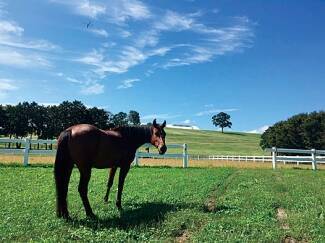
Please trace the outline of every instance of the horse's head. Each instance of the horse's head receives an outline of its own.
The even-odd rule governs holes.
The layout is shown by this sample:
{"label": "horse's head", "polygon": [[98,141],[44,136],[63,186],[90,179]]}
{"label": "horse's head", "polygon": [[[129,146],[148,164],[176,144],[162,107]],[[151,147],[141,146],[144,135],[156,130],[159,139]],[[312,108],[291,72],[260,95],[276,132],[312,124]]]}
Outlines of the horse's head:
{"label": "horse's head", "polygon": [[166,134],[164,130],[164,128],[166,125],[166,121],[165,121],[160,125],[156,123],[156,119],[154,119],[153,122],[153,124],[151,128],[152,135],[151,138],[151,144],[158,148],[159,154],[164,154],[167,150],[167,148],[165,142],[165,138]]}

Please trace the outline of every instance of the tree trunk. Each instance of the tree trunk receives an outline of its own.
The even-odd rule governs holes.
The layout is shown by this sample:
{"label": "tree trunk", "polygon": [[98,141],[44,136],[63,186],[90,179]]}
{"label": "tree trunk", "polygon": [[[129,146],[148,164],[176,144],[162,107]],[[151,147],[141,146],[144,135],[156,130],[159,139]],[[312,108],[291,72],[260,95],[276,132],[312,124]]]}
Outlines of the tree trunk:
{"label": "tree trunk", "polygon": [[225,128],[221,127],[222,128],[222,132],[223,134],[223,129]]}

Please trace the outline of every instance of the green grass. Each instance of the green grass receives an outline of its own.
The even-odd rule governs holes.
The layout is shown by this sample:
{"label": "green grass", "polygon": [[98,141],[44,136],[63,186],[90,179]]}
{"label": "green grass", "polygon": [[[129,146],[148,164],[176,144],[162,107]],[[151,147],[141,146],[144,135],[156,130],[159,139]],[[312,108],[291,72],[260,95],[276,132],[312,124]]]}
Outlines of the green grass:
{"label": "green grass", "polygon": [[[288,235],[298,240],[307,240],[311,242],[325,242],[325,190],[324,186],[325,176],[324,171],[288,170],[283,169],[275,171],[268,170],[216,169],[144,168],[132,168],[127,178],[123,198],[124,212],[120,215],[114,204],[116,189],[115,185],[108,205],[102,203],[106,185],[107,170],[93,170],[89,191],[89,198],[94,211],[100,220],[94,221],[86,219],[83,207],[77,191],[79,172],[74,169],[69,190],[69,208],[73,221],[67,222],[56,218],[55,211],[53,168],[38,167],[0,166],[0,241],[38,241],[68,241],[72,240],[100,242],[153,241],[174,241],[183,236],[191,241],[206,242],[278,242]],[[277,208],[283,208],[288,215],[287,222],[289,229],[282,229],[276,217]]]}
{"label": "green grass", "polygon": [[167,135],[166,139],[166,143],[177,143],[181,144],[186,143],[188,144],[190,154],[199,155],[211,155],[216,154],[223,155],[263,155],[263,150],[259,147],[260,138],[259,134],[242,133],[238,133],[230,132],[224,133],[213,131],[195,130],[173,129],[168,129],[167,127],[166,131]]}

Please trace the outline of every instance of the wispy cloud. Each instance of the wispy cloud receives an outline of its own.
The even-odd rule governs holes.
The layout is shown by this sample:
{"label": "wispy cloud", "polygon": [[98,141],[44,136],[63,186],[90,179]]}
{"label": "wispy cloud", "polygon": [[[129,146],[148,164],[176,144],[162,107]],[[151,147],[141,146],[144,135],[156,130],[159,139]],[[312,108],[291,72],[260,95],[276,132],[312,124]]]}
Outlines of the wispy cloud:
{"label": "wispy cloud", "polygon": [[124,80],[120,83],[123,83],[116,88],[118,89],[125,89],[133,87],[135,82],[139,82],[141,80],[137,78],[133,79],[130,79]]}
{"label": "wispy cloud", "polygon": [[81,92],[82,94],[89,95],[96,95],[104,93],[104,85],[97,83],[93,83],[95,84],[90,84],[82,87]]}
{"label": "wispy cloud", "polygon": [[7,97],[8,93],[11,91],[17,90],[19,88],[15,85],[16,81],[9,79],[5,79],[1,78],[0,81],[0,97],[1,99]]}
{"label": "wispy cloud", "polygon": [[79,84],[83,84],[83,82],[74,78],[70,77],[65,77],[67,81],[71,82],[72,83]]}
{"label": "wispy cloud", "polygon": [[75,59],[75,61],[93,66],[92,71],[97,74],[102,78],[106,76],[109,73],[122,73],[127,72],[130,68],[142,63],[150,57],[155,56],[161,56],[166,54],[171,48],[166,47],[156,48],[158,49],[153,49],[149,51],[144,51],[138,48],[131,46],[125,46],[121,48],[118,56],[114,57],[109,56],[109,58],[106,56],[105,51],[101,49],[99,50],[94,50],[90,52],[79,58]]}
{"label": "wispy cloud", "polygon": [[125,22],[129,19],[140,20],[146,19],[150,17],[151,13],[147,5],[137,0],[112,0],[105,3],[99,3],[91,2],[88,0],[71,0],[67,1],[63,0],[51,0],[51,2],[62,4],[69,6],[72,11],[77,14],[88,17],[93,18],[97,18],[104,15],[107,21],[116,24],[121,24]]}
{"label": "wispy cloud", "polygon": [[187,124],[195,123],[195,122],[189,119],[185,119],[187,120],[182,121],[182,123]]}
{"label": "wispy cloud", "polygon": [[264,133],[269,127],[269,125],[265,125],[263,126],[253,130],[247,131],[247,133],[251,133],[260,134]]}
{"label": "wispy cloud", "polygon": [[196,113],[195,116],[199,116],[210,115],[215,113],[224,112],[231,112],[238,111],[238,109],[236,108],[221,109],[217,109],[213,108],[214,109],[210,109],[202,111]]}
{"label": "wispy cloud", "polygon": [[[156,66],[144,75],[148,77],[156,70],[209,62],[213,61],[216,57],[239,51],[252,46],[252,41],[254,36],[253,23],[246,17],[235,17],[224,19],[223,23],[209,24],[204,23],[203,17],[207,12],[199,9],[193,12],[182,13],[166,9],[149,8],[149,5],[139,0],[113,0],[105,1],[73,0],[69,1],[57,0],[49,0],[52,2],[66,5],[73,13],[91,18],[95,18],[107,24],[107,28],[113,30],[108,33],[105,29],[95,28],[86,30],[101,37],[110,37],[111,41],[102,43],[100,48],[95,48],[76,57],[72,58],[75,62],[85,64],[85,71],[94,74],[92,80],[101,80],[112,74],[119,74],[127,72],[132,68],[155,58]],[[133,82],[119,85],[119,89],[132,87]],[[168,38],[171,32],[178,38]],[[18,33],[23,31],[18,28],[12,31]],[[163,46],[161,39],[164,39]]]}
{"label": "wispy cloud", "polygon": [[0,48],[0,65],[4,65],[9,66],[24,68],[31,67],[51,67],[52,65],[47,59],[40,55],[28,52],[24,52],[13,49],[8,49]]}
{"label": "wispy cloud", "polygon": [[46,40],[30,40],[25,37],[23,37],[24,29],[15,22],[14,21],[6,20],[0,20],[0,45],[4,46],[20,48],[31,49],[46,51],[52,50],[54,49],[58,49],[60,48],[56,45]]}
{"label": "wispy cloud", "polygon": [[[5,16],[0,16],[0,65],[4,65],[9,66],[22,68],[35,67],[52,67],[53,65],[48,59],[44,51],[60,50],[60,47],[46,40],[40,39],[33,39],[29,38],[24,35],[24,28],[22,27],[16,22],[7,18],[7,14],[3,15]],[[0,9],[4,6],[0,4]]]}
{"label": "wispy cloud", "polygon": [[62,0],[50,0],[50,2],[62,4],[66,5],[70,7],[74,13],[84,16],[92,18],[95,18],[106,13],[106,8],[107,7],[102,4],[91,2],[88,0],[68,0],[70,1]]}
{"label": "wispy cloud", "polygon": [[108,37],[109,35],[107,31],[103,29],[94,28],[90,28],[89,30],[88,28],[88,31],[98,36],[104,37]]}

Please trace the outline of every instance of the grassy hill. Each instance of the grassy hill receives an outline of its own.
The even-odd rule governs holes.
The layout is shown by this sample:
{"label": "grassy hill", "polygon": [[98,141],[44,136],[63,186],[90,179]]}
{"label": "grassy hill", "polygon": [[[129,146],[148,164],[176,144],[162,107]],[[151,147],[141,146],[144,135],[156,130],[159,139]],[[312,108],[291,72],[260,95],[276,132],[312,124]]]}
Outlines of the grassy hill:
{"label": "grassy hill", "polygon": [[167,134],[166,143],[175,143],[179,144],[188,143],[188,150],[190,154],[199,155],[211,155],[215,154],[224,155],[262,155],[263,151],[259,145],[260,139],[260,135],[258,134],[243,133],[231,132],[223,133],[215,131],[199,130],[192,130],[176,129],[166,128],[165,130]]}

